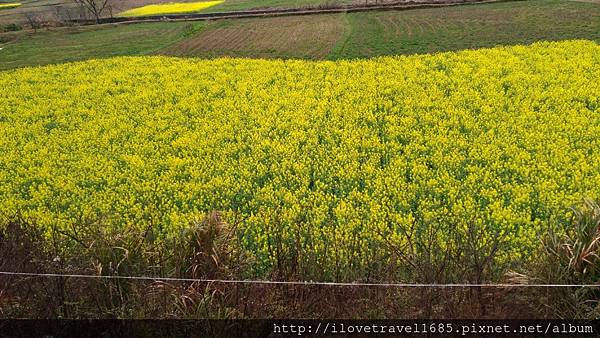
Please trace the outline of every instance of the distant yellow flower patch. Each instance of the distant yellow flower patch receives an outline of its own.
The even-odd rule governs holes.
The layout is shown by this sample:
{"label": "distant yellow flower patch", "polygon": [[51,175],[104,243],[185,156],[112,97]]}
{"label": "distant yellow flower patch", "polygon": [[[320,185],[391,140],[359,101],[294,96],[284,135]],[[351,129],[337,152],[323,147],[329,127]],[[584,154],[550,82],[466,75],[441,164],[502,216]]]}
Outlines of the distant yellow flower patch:
{"label": "distant yellow flower patch", "polygon": [[21,3],[0,3],[0,10],[3,9],[8,9],[15,8],[21,6]]}
{"label": "distant yellow flower patch", "polygon": [[155,15],[187,13],[197,12],[216,5],[223,3],[223,1],[200,1],[202,2],[180,3],[170,3],[149,5],[125,11],[119,14],[119,16],[126,17],[151,16]]}

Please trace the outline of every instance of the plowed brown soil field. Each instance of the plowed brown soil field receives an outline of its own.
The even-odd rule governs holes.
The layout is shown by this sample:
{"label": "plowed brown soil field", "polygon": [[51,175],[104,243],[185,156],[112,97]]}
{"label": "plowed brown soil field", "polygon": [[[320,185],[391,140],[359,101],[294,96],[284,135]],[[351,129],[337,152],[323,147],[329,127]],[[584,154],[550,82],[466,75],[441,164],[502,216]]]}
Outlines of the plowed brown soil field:
{"label": "plowed brown soil field", "polygon": [[301,58],[316,59],[323,58],[330,53],[332,48],[342,36],[344,31],[344,21],[340,17],[341,13],[340,14],[325,15],[271,18],[267,20],[261,19],[243,19],[235,21],[235,25],[230,22],[218,22],[209,24],[203,31],[192,37],[161,51],[161,54],[177,56],[194,56],[201,55],[210,57],[227,56],[270,57]]}

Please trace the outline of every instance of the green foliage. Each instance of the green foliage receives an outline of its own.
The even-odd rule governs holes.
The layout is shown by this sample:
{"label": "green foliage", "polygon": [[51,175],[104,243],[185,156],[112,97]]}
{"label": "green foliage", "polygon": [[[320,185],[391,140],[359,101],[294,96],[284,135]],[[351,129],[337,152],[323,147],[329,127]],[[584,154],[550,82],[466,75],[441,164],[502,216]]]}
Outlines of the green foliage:
{"label": "green foliage", "polygon": [[0,70],[9,69],[32,65],[43,65],[51,63],[61,63],[80,60],[118,56],[149,54],[177,42],[202,28],[203,23],[199,22],[190,23],[186,22],[173,22],[171,23],[150,23],[131,25],[108,25],[101,28],[93,27],[82,27],[64,28],[48,31],[41,31],[29,35],[25,32],[14,33],[13,41],[5,45],[0,53]]}
{"label": "green foliage", "polygon": [[432,53],[436,52],[491,47],[502,45],[529,44],[541,40],[550,41],[572,39],[584,39],[600,41],[600,6],[590,3],[556,0],[528,0],[489,4],[473,5],[400,11],[389,11],[347,14],[346,32],[327,59],[342,59],[372,57],[386,55]]}
{"label": "green foliage", "polygon": [[0,33],[3,32],[10,32],[19,31],[23,29],[23,28],[21,25],[13,23],[9,24],[8,24],[0,26]]}

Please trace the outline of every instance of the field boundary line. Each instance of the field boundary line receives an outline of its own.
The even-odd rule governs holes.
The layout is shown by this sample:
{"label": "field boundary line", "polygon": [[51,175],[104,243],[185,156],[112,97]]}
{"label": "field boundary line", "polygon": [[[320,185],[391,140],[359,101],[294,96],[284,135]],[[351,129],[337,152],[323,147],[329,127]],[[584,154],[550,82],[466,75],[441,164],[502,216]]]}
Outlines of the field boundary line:
{"label": "field boundary line", "polygon": [[424,287],[442,288],[491,287],[500,287],[504,288],[519,287],[571,287],[594,288],[600,288],[600,284],[516,284],[500,283],[496,284],[488,283],[481,283],[477,284],[465,283],[438,284],[434,283],[386,283],[346,282],[329,282],[307,281],[282,281],[260,280],[246,280],[212,279],[182,278],[162,277],[141,276],[99,275],[69,274],[16,272],[15,272],[0,271],[0,275],[9,276],[34,277],[76,278],[97,279],[112,279],[135,280],[162,281],[169,282],[169,281],[214,283],[233,284],[259,284],[282,285],[329,286],[335,286],[352,287],[356,286],[365,287],[411,287],[415,288]]}

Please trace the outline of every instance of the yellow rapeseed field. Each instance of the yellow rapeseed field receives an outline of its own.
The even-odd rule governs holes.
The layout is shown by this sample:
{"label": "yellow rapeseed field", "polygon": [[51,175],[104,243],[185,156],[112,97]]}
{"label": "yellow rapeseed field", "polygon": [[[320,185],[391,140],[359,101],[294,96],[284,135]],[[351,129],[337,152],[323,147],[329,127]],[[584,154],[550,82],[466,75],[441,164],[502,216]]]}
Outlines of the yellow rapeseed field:
{"label": "yellow rapeseed field", "polygon": [[5,9],[9,9],[18,7],[22,5],[21,3],[0,3],[0,10]]}
{"label": "yellow rapeseed field", "polygon": [[169,3],[150,5],[145,6],[128,10],[120,13],[119,16],[124,17],[130,17],[149,16],[169,14],[189,13],[198,12],[207,8],[223,3],[223,1],[201,1],[199,2],[177,3]]}
{"label": "yellow rapeseed field", "polygon": [[586,41],[569,41],[438,54],[330,62],[230,59],[201,60],[160,57],[123,57],[0,72],[0,216],[18,215],[48,229],[71,231],[93,227],[150,229],[155,239],[178,235],[190,220],[208,211],[219,210],[232,222],[237,219],[243,245],[265,271],[285,257],[295,256],[334,275],[341,268],[364,269],[399,258],[388,253],[431,232],[443,247],[469,235],[473,229],[486,238],[502,235],[499,263],[507,265],[527,259],[547,227],[567,218],[567,208],[585,197],[600,198],[600,45]]}

